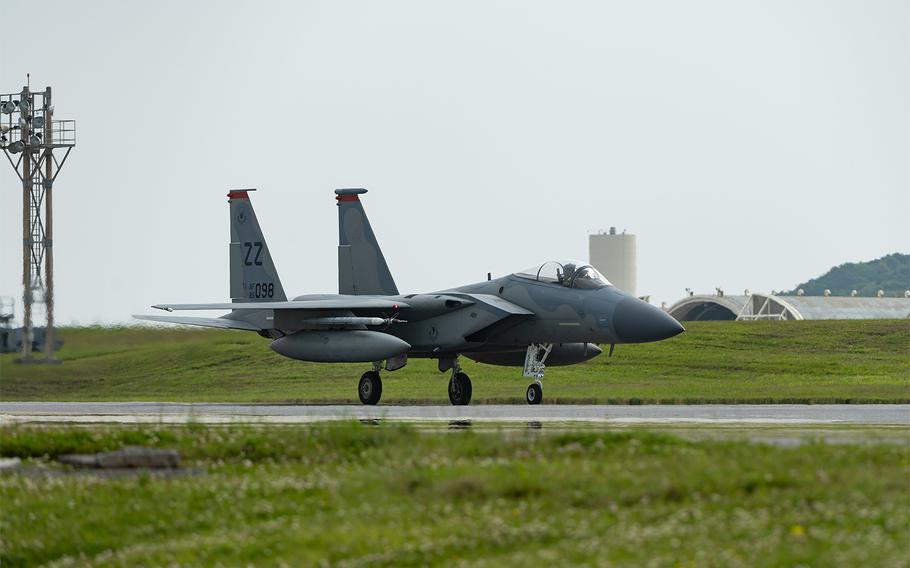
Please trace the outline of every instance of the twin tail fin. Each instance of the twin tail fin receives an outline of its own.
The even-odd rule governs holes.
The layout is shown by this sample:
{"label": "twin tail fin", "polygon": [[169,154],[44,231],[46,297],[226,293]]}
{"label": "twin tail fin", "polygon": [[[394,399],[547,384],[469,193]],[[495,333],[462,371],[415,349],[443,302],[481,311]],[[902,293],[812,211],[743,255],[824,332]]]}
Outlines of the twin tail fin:
{"label": "twin tail fin", "polygon": [[233,302],[266,302],[283,301],[287,299],[249,197],[250,188],[242,190],[231,190],[228,194],[230,210],[230,296]]}
{"label": "twin tail fin", "polygon": [[366,193],[367,189],[335,189],[339,215],[339,236],[338,259],[339,294],[364,295],[399,295],[398,290],[367,217],[359,196]]}

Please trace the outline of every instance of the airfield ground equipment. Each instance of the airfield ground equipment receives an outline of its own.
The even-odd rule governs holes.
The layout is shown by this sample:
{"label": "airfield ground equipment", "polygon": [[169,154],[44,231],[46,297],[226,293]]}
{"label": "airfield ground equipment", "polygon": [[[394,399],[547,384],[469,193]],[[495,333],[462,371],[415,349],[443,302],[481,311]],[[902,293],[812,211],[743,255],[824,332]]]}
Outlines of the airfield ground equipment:
{"label": "airfield ground equipment", "polygon": [[[56,178],[75,144],[75,121],[55,119],[51,86],[42,91],[32,91],[25,85],[19,93],[0,94],[0,147],[22,183],[23,257],[23,339],[21,343],[21,362],[56,362],[54,351],[57,344],[54,325],[53,203],[53,190]],[[34,358],[33,353],[34,326],[35,312],[43,308],[46,319],[43,358]]]}
{"label": "airfield ground equipment", "polygon": [[14,299],[7,296],[0,296],[0,353],[14,352],[16,343],[15,338],[15,332],[12,327],[12,323],[14,318]]}

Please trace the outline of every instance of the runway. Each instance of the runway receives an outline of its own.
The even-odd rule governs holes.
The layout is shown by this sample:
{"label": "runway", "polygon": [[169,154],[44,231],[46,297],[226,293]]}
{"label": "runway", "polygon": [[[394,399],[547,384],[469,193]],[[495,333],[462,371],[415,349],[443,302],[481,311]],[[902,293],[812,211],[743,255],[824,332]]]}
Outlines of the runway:
{"label": "runway", "polygon": [[382,420],[412,422],[442,422],[465,421],[494,423],[501,422],[657,424],[778,425],[853,425],[910,426],[910,405],[616,405],[512,405],[434,406],[289,405],[144,402],[0,402],[0,423],[188,423],[302,423],[345,420]]}

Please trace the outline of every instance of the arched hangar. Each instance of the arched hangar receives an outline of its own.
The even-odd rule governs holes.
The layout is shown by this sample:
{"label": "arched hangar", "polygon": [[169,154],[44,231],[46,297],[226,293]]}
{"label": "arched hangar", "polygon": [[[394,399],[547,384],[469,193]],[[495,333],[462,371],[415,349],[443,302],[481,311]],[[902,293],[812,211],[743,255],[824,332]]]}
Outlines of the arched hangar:
{"label": "arched hangar", "polygon": [[693,295],[679,300],[668,309],[669,314],[679,321],[711,321],[736,320],[750,296],[712,295]]}

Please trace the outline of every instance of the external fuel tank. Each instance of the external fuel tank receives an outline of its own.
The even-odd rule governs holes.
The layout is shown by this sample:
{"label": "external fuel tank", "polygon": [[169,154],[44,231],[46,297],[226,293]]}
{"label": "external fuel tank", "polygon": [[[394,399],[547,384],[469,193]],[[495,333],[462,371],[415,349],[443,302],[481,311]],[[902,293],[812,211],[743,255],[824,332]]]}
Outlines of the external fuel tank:
{"label": "external fuel tank", "polygon": [[411,347],[408,343],[394,336],[382,332],[365,330],[327,330],[323,331],[303,331],[282,337],[272,342],[269,347],[281,355],[298,360],[317,362],[373,362],[395,357],[406,353]]}

